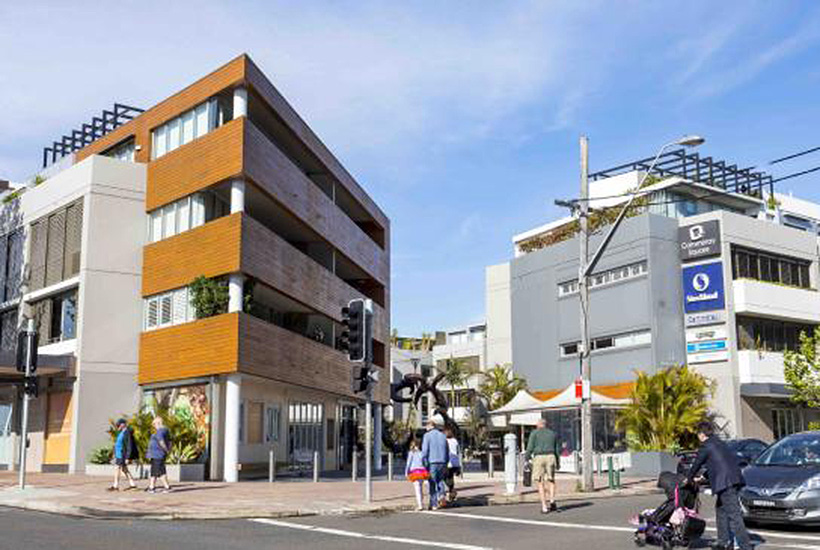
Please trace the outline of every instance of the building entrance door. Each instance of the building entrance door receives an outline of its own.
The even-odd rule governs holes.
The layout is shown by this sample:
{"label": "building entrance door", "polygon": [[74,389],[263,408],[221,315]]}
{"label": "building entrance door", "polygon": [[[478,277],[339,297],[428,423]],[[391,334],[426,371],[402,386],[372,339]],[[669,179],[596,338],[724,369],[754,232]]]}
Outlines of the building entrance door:
{"label": "building entrance door", "polygon": [[13,406],[11,402],[0,402],[0,469],[10,470],[14,462],[13,449],[13,440],[11,430],[12,426]]}
{"label": "building entrance door", "polygon": [[47,417],[43,465],[61,466],[69,464],[71,430],[73,413],[71,391],[65,391],[47,394]]}
{"label": "building entrance door", "polygon": [[352,456],[356,449],[357,431],[357,422],[356,415],[357,407],[354,405],[340,405],[338,412],[338,428],[339,432],[338,457],[337,456],[339,469],[349,469],[352,465]]}

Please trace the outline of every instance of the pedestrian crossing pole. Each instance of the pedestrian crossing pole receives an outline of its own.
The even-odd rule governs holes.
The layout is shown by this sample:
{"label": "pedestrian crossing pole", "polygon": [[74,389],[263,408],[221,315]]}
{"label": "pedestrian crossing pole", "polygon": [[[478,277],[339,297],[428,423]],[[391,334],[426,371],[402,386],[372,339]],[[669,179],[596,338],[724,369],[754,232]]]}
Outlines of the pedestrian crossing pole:
{"label": "pedestrian crossing pole", "polygon": [[[34,363],[34,354],[37,352],[36,347],[32,341],[36,336],[33,319],[29,319],[27,325],[25,338],[18,340],[18,345],[24,346],[25,367],[24,374],[24,390],[21,419],[21,431],[19,485],[20,490],[25,489],[26,479],[26,464],[28,441],[28,427],[29,403],[31,398],[28,384],[29,378],[33,375]],[[20,357],[20,350],[18,350],[18,357]]]}
{"label": "pedestrian crossing pole", "polygon": [[365,364],[370,377],[367,385],[365,411],[366,422],[365,429],[366,433],[365,438],[365,503],[371,503],[373,490],[372,480],[373,444],[373,429],[372,406],[374,381],[372,375],[372,360],[373,356],[372,333],[373,320],[372,307],[372,301],[368,299],[365,302],[364,314],[365,340]]}

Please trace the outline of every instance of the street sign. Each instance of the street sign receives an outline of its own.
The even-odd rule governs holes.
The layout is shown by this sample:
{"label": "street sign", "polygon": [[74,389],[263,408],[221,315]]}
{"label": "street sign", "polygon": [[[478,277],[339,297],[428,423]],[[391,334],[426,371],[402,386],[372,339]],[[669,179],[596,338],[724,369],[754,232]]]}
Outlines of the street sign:
{"label": "street sign", "polygon": [[685,327],[692,327],[715,324],[725,323],[726,319],[726,313],[722,310],[715,311],[691,313],[685,314]]}
{"label": "street sign", "polygon": [[705,258],[721,254],[720,222],[717,219],[681,227],[678,229],[680,251],[679,252],[681,261],[687,261]]}
{"label": "street sign", "polygon": [[723,278],[723,263],[719,261],[684,268],[682,273],[684,301],[684,309],[685,313],[716,310],[722,310],[725,306],[725,302]]}

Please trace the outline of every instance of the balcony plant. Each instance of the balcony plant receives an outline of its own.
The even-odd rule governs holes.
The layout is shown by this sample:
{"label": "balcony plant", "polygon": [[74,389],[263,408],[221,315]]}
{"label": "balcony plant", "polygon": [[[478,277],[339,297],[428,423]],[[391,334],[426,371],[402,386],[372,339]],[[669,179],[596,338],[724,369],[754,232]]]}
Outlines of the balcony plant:
{"label": "balcony plant", "polygon": [[196,319],[202,319],[228,312],[228,307],[229,295],[227,282],[221,279],[215,278],[209,278],[202,275],[193,280],[190,286],[191,302],[195,311]]}

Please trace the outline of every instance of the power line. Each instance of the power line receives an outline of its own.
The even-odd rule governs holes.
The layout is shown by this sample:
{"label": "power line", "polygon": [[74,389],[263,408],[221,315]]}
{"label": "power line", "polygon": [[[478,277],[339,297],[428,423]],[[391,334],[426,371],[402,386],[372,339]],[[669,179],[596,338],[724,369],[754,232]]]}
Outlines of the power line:
{"label": "power line", "polygon": [[789,175],[778,178],[773,180],[773,183],[776,182],[785,180],[804,175],[813,172],[820,171],[820,166],[818,166],[813,168],[794,173]]}
{"label": "power line", "polygon": [[820,151],[820,147],[815,147],[793,154],[776,159],[769,162],[770,165],[775,164],[798,157],[818,151]]}

